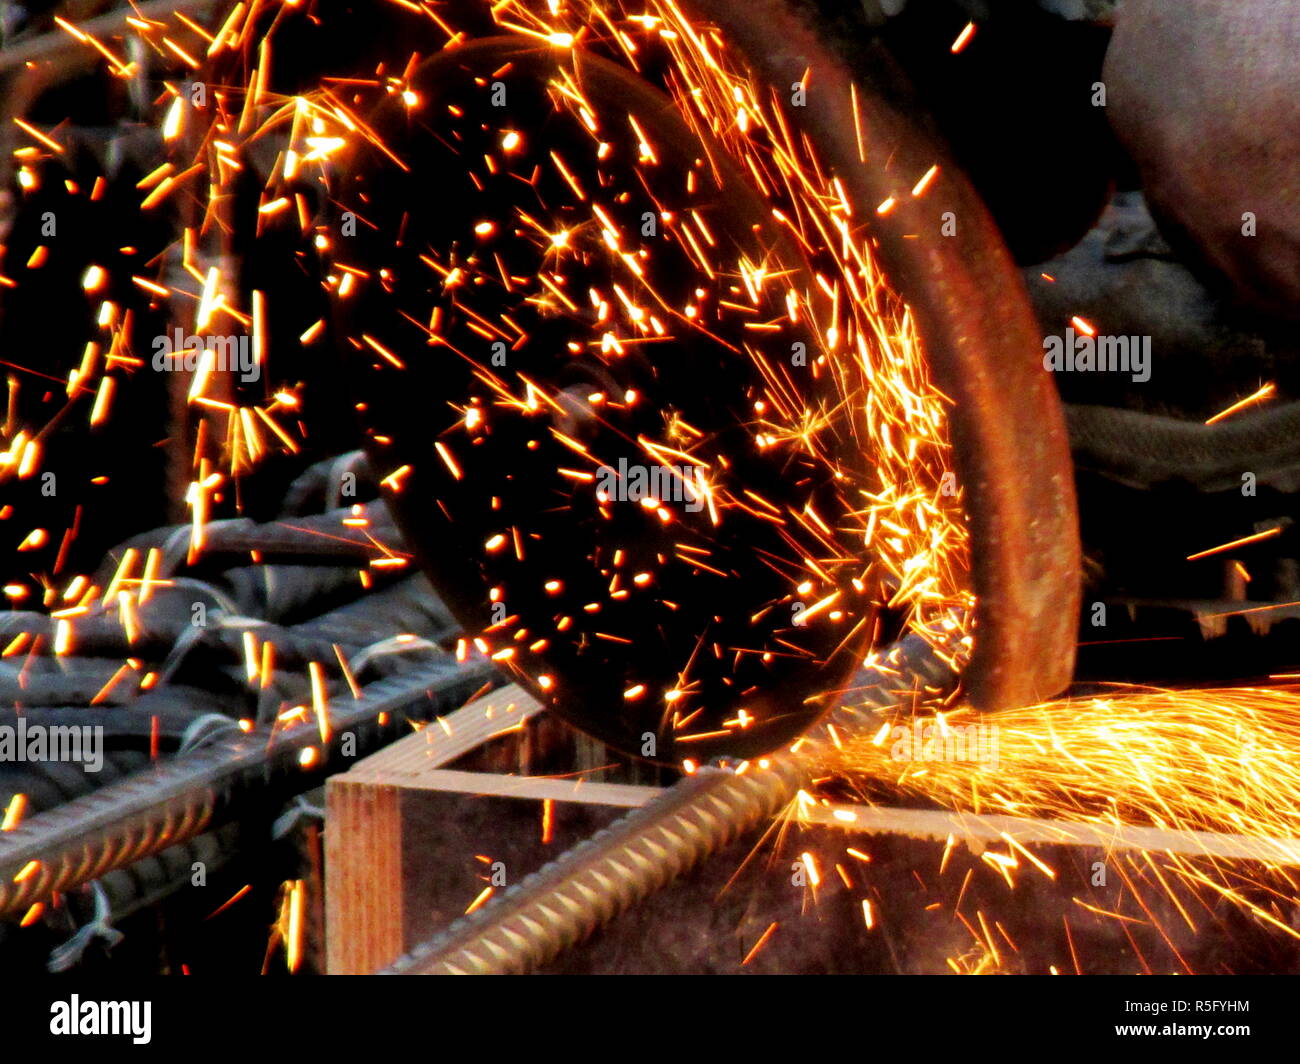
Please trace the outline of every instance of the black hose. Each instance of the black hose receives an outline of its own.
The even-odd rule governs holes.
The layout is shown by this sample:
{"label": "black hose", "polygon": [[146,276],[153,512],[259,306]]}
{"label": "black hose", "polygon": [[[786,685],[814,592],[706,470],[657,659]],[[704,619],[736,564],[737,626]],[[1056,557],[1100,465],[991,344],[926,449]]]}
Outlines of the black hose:
{"label": "black hose", "polygon": [[1078,467],[1099,473],[1134,488],[1147,488],[1166,481],[1184,481],[1207,493],[1242,487],[1244,474],[1253,474],[1256,483],[1287,492],[1300,491],[1300,401],[1243,412],[1212,425],[1109,407],[1071,404],[1066,410],[1071,446]]}

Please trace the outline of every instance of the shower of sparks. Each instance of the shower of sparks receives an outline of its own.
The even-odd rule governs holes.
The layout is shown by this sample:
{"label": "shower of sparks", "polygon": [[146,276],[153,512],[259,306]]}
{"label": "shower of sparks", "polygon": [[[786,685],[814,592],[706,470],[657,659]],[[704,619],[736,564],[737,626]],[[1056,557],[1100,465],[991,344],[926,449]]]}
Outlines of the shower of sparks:
{"label": "shower of sparks", "polygon": [[[813,508],[783,508],[727,480],[726,464],[674,410],[664,410],[664,435],[637,441],[655,466],[697,470],[689,485],[715,525],[741,512],[792,527],[835,559],[805,558],[781,605],[804,600],[810,624],[849,626],[845,592],[896,611],[958,665],[970,646],[966,528],[938,495],[946,461],[946,402],[927,381],[921,344],[907,308],[889,291],[871,255],[869,221],[933,187],[939,168],[899,176],[898,193],[881,204],[853,204],[716,29],[691,23],[673,1],[505,0],[484,7],[499,33],[522,35],[563,55],[591,49],[635,72],[645,48],[664,48],[674,61],[663,85],[682,120],[720,145],[757,191],[781,229],[815,266],[809,279],[778,261],[724,260],[704,217],[662,218],[667,235],[699,269],[700,293],[689,305],[667,305],[655,288],[655,262],[611,222],[599,173],[576,168],[532,132],[502,121],[487,166],[526,176],[541,166],[561,177],[584,214],[576,224],[523,215],[469,220],[481,252],[428,265],[458,309],[471,316],[475,284],[520,285],[521,300],[593,325],[573,342],[613,359],[636,345],[665,342],[698,326],[702,313],[735,314],[756,337],[743,351],[767,386],[749,429],[753,448],[810,458],[841,482],[834,528]],[[160,129],[173,157],[139,182],[141,204],[151,212],[184,202],[187,221],[167,263],[139,263],[125,279],[93,265],[81,282],[98,330],[60,386],[62,408],[48,425],[20,425],[14,415],[19,387],[40,371],[8,363],[9,414],[0,424],[0,482],[37,477],[50,427],[72,415],[103,426],[149,357],[132,349],[133,313],[107,294],[127,283],[192,333],[247,335],[265,381],[275,380],[275,355],[266,345],[267,293],[241,294],[221,246],[246,154],[273,144],[276,161],[258,208],[258,227],[290,220],[329,262],[324,290],[345,303],[371,270],[340,255],[333,227],[314,215],[294,183],[313,182],[331,196],[334,159],[363,141],[405,166],[329,79],[303,96],[279,97],[266,89],[276,41],[241,3],[213,34],[188,21],[132,20],[145,44],[193,69],[240,55],[248,58],[246,83],[214,91],[205,110],[194,106],[178,80],[160,99]],[[1121,691],[1110,697],[1052,703],[999,715],[997,768],[950,761],[899,763],[879,733],[836,736],[807,748],[828,775],[869,790],[878,786],[948,808],[1266,838],[1300,838],[1300,735],[1292,692],[1242,689],[1198,692]],[[273,453],[296,453],[304,445],[300,388],[287,382],[254,395],[207,353],[188,383],[196,429],[187,503],[191,511],[190,558],[203,553],[208,523],[237,509],[238,483]],[[1231,901],[1287,935],[1296,886],[1283,866],[1269,866],[1267,887],[1241,863],[1165,852],[1133,858],[1132,880],[1175,881]],[[104,590],[83,578],[30,590],[61,611],[58,650],[75,649],[77,618],[110,609],[131,632],[137,606],[169,578],[128,550]],[[818,338],[806,371],[833,384],[837,402],[816,409],[800,404],[789,365],[761,351],[758,341],[779,322],[763,315],[771,305]],[[485,431],[497,411],[558,409],[558,394],[533,381],[521,395],[496,378],[483,380],[492,400],[460,411],[465,437],[439,440],[436,450],[452,476],[461,477],[456,446]],[[598,142],[602,123],[631,123],[646,188],[660,149],[631,116],[604,113],[584,96],[575,67],[561,68],[551,87],[557,110],[578,118]],[[511,622],[463,642],[528,676],[550,693],[559,680],[544,672],[546,638],[523,644]],[[973,948],[949,963],[958,972],[997,970],[1010,944],[982,913],[966,924]],[[570,291],[565,258],[593,239],[608,248],[612,280],[603,290]],[[305,887],[286,883],[277,929],[291,971],[301,960]],[[312,663],[311,707],[284,708],[275,726],[330,728],[326,665]],[[490,249],[502,239],[536,241],[548,265],[531,279],[506,276]],[[39,161],[65,151],[55,138],[20,122],[30,141],[16,151],[22,191],[36,189]],[[1010,843],[983,863],[1003,880],[1052,872],[1027,851]],[[398,98],[414,116],[427,106],[392,69],[352,86]],[[120,700],[158,680],[132,658],[96,696]],[[246,644],[247,683],[266,688],[274,665],[274,646]],[[689,728],[690,662],[683,663],[681,684],[663,695],[665,714]],[[468,40],[432,6],[393,1],[438,29],[449,49]],[[562,476],[589,483],[599,462],[576,440],[563,440],[575,456]],[[492,533],[484,553],[522,556],[528,538],[514,527]],[[842,468],[833,443],[838,433],[850,438],[871,463],[869,475]],[[136,73],[113,49],[59,19],[62,28],[104,56],[117,77]],[[657,573],[645,568],[608,595],[653,594]],[[364,336],[354,338],[399,372],[408,354]],[[512,321],[478,320],[483,338],[519,341]],[[42,641],[19,635],[2,649],[5,656],[35,655]],[[835,537],[847,524],[861,557],[844,559]],[[971,722],[958,704],[935,719],[935,729]],[[4,831],[18,824],[26,804],[19,794],[5,808]],[[34,526],[18,550],[41,550],[52,533]],[[683,557],[708,572],[708,552],[683,544]],[[882,909],[863,898],[863,925],[878,928]],[[323,338],[326,324],[316,320],[298,338],[306,346]],[[404,565],[390,549],[377,545],[376,567]],[[385,484],[399,492],[408,469],[386,470]],[[566,573],[547,574],[547,592],[563,593]],[[846,864],[866,868],[870,856],[849,846]],[[1268,397],[1264,388],[1211,420]],[[976,30],[970,23],[950,47],[961,52]],[[639,398],[590,395],[592,407]],[[823,856],[820,864],[850,883],[846,869]],[[628,683],[626,699],[646,698],[645,686]],[[4,593],[19,602],[30,589],[14,583]],[[751,960],[777,928],[773,923],[749,952]],[[40,269],[46,254],[38,248],[25,268]]]}
{"label": "shower of sparks", "polygon": [[930,756],[912,744],[902,758],[890,732],[845,737],[839,749],[825,745],[818,754],[851,778],[887,781],[895,793],[941,799],[944,806],[986,813],[1056,818],[1102,824],[1147,824],[1169,831],[1210,831],[1262,838],[1300,839],[1300,768],[1293,753],[1300,748],[1300,718],[1296,688],[1230,688],[1188,691],[1119,687],[1104,696],[1066,698],[983,717],[963,708],[908,721],[909,731],[921,723],[935,751],[952,750],[972,734],[961,729],[974,722],[996,731],[988,758]]}
{"label": "shower of sparks", "polygon": [[[398,79],[378,78],[369,88],[380,99],[400,93],[410,112],[448,123],[445,142],[459,144],[472,134],[490,154],[457,153],[477,188],[502,172],[531,187],[541,172],[560,175],[571,201],[468,217],[463,251],[429,248],[420,260],[442,283],[435,307],[399,307],[401,318],[423,320],[426,345],[466,357],[446,322],[455,316],[478,341],[517,347],[530,340],[517,320],[537,308],[571,325],[570,352],[589,352],[611,367],[644,345],[715,338],[707,322],[723,321],[753,337],[739,344],[760,384],[747,428],[750,449],[774,464],[823,470],[837,485],[828,509],[792,485],[793,502],[768,499],[728,475],[735,458],[673,407],[662,409],[664,435],[635,439],[650,466],[675,478],[688,499],[702,504],[713,526],[756,518],[780,527],[788,556],[769,563],[786,579],[786,594],[756,611],[750,636],[712,646],[714,658],[809,654],[793,638],[767,638],[762,627],[800,604],[799,628],[834,633],[830,645],[864,645],[874,607],[886,607],[956,660],[969,651],[965,527],[938,489],[947,464],[946,402],[929,383],[916,330],[905,306],[888,290],[870,252],[869,231],[769,93],[755,85],[715,29],[690,24],[668,0],[631,13],[616,4],[572,3],[557,10],[515,1],[492,7],[497,26],[558,48],[556,70],[547,87],[554,112],[579,122],[596,147],[594,165],[518,128],[518,115],[504,113],[494,129],[478,111],[470,119],[459,103],[428,103]],[[771,247],[752,257],[719,240],[704,210],[671,210],[658,200],[665,149],[636,115],[618,111],[585,92],[573,42],[638,71],[651,47],[672,57],[662,86],[704,144],[717,145],[760,194],[787,249]],[[478,634],[476,648],[562,701],[564,678],[547,670],[548,648],[556,638],[620,641],[602,626],[602,609],[633,595],[654,598],[664,573],[684,569],[724,577],[704,540],[683,534],[670,555],[631,580],[615,572],[604,594],[556,604],[551,618],[510,615]],[[437,454],[459,481],[465,456],[502,419],[563,412],[566,397],[547,383],[475,365],[479,390],[458,409],[458,424],[436,441]],[[658,205],[663,238],[692,263],[700,283],[682,304],[655,277],[662,251],[615,221],[627,168]],[[269,107],[274,117],[249,132],[257,138],[291,112],[332,142],[359,138],[400,167],[403,159],[353,108],[327,90]],[[656,701],[681,742],[712,738],[726,733],[692,726],[706,693],[694,677],[709,639],[703,633],[670,691],[628,676],[623,702]],[[587,498],[597,471],[613,462],[553,426],[549,433],[568,450],[558,476]],[[343,304],[376,279],[385,284],[394,272],[382,261],[360,265],[339,257],[326,285]],[[493,530],[481,540],[484,571],[523,559],[534,530],[513,525]],[[401,373],[410,355],[365,332],[346,340]],[[771,337],[794,325],[816,341],[798,370]],[[542,268],[530,276],[506,269],[507,247],[542,248]],[[300,177],[304,153],[289,150],[264,199],[280,203],[290,171]],[[620,396],[596,392],[587,397],[593,408],[626,411],[644,400],[630,389]],[[574,283],[580,266],[605,256],[612,275],[602,286]],[[475,304],[503,288],[521,313],[483,314]],[[915,197],[924,196],[939,172],[935,166],[903,177]],[[668,526],[680,516],[670,502],[655,496],[639,501]],[[634,158],[619,158],[617,128],[635,132]],[[564,573],[543,573],[549,595],[569,594]],[[515,601],[518,589],[500,584],[491,601]],[[846,439],[867,468],[847,466],[843,457]],[[727,727],[747,728],[754,719],[742,710]],[[807,402],[813,384],[834,398]],[[621,503],[598,495],[605,517]],[[401,491],[400,468],[385,483]],[[685,172],[688,191],[703,178]]]}
{"label": "shower of sparks", "polygon": [[[1295,687],[1176,691],[1118,686],[1105,696],[1065,698],[984,718],[962,708],[905,721],[908,735],[924,735],[924,742],[900,744],[888,719],[879,731],[807,749],[805,754],[835,789],[847,787],[870,801],[888,793],[891,806],[910,801],[983,816],[1006,816],[1092,827],[1098,840],[1118,839],[1136,826],[1154,828],[1164,843],[1112,851],[1108,858],[1144,912],[1145,919],[1167,943],[1172,937],[1155,912],[1157,897],[1193,932],[1214,919],[1214,906],[1224,900],[1280,935],[1300,939],[1293,917],[1300,888],[1300,724]],[[1011,886],[1022,876],[1057,877],[1057,871],[1006,834],[1001,844],[983,849],[980,859]],[[964,727],[975,722],[996,730],[991,756],[977,759],[973,740]],[[796,817],[802,804],[826,801],[804,793],[790,811]],[[956,840],[950,836],[939,868],[942,875]]]}
{"label": "shower of sparks", "polygon": [[[565,55],[580,44],[635,71],[646,48],[666,49],[673,61],[664,85],[688,125],[719,142],[768,203],[776,224],[814,264],[811,276],[782,261],[726,258],[702,212],[661,218],[670,238],[697,266],[701,283],[689,305],[668,305],[655,289],[655,260],[612,220],[599,174],[588,173],[503,117],[489,171],[505,168],[527,181],[538,166],[555,167],[585,210],[588,221],[562,225],[532,215],[471,220],[483,251],[444,265],[430,260],[457,310],[476,320],[483,338],[521,341],[514,321],[475,317],[471,301],[477,284],[520,286],[520,301],[568,314],[590,336],[573,339],[613,361],[634,345],[669,342],[703,326],[706,315],[736,317],[755,339],[743,348],[765,385],[749,428],[751,447],[776,463],[788,456],[821,466],[839,485],[831,513],[812,506],[811,497],[781,505],[727,480],[728,456],[711,450],[699,429],[665,408],[665,435],[638,440],[648,462],[678,477],[683,467],[696,473],[682,487],[705,506],[713,524],[754,515],[778,526],[795,557],[783,569],[789,592],[768,609],[811,602],[800,623],[833,633],[842,646],[865,641],[872,604],[886,605],[956,660],[967,652],[966,529],[937,488],[947,463],[946,401],[929,385],[914,324],[873,263],[867,229],[768,91],[754,83],[715,29],[691,24],[671,0],[633,8],[590,2],[551,5],[512,0],[490,7],[498,31],[522,35]],[[331,265],[323,287],[342,303],[373,270],[335,256],[335,226],[309,212],[294,182],[311,181],[331,195],[333,159],[351,142],[361,140],[405,165],[368,125],[358,99],[398,95],[413,115],[428,106],[401,79],[381,71],[348,98],[326,76],[320,89],[288,98],[268,92],[266,73],[274,61],[275,33],[237,8],[213,36],[185,22],[168,38],[161,22],[135,27],[149,45],[179,54],[205,50],[208,64],[245,64],[245,85],[213,92],[204,109],[195,106],[180,84],[168,85],[159,113],[172,158],[139,183],[147,210],[184,202],[189,216],[169,268],[132,274],[131,283],[158,306],[172,309],[193,333],[247,335],[266,382],[274,378],[274,356],[265,343],[268,293],[251,291],[246,306],[223,250],[243,155],[272,143],[279,151],[258,208],[258,228],[274,217],[292,217]],[[195,415],[193,474],[185,497],[191,516],[189,562],[203,554],[210,522],[237,509],[238,482],[271,453],[301,448],[298,389],[284,384],[258,402],[206,351],[189,381],[188,403]],[[97,304],[101,332],[66,385],[69,407],[93,398],[90,423],[104,423],[127,380],[147,362],[130,349],[131,313],[108,299]],[[597,140],[605,124],[630,124],[639,141],[638,178],[648,189],[661,153],[633,114],[610,114],[585,97],[579,72],[561,65],[551,86],[556,108],[579,118]],[[563,698],[546,666],[546,639],[516,646],[521,628],[511,625],[480,633],[477,648]],[[486,379],[490,400],[463,412],[470,441],[491,429],[492,404],[507,410],[557,410],[557,392],[531,381],[521,397],[504,378]],[[571,290],[567,260],[590,234],[610,251],[611,262],[625,273],[603,290]],[[503,277],[493,248],[508,239],[546,242],[549,268],[534,278]],[[798,371],[759,344],[783,323],[803,326],[819,343]],[[18,431],[0,458],[0,475],[34,476],[40,467],[40,432]],[[693,719],[690,662],[683,662],[681,682],[664,696],[664,713],[683,723]],[[611,583],[608,599],[655,594],[656,573],[644,569],[630,586]],[[683,539],[673,565],[714,573],[708,554]],[[831,405],[804,405],[804,376],[830,385],[838,397]],[[523,549],[527,530],[510,529],[491,536],[484,553]],[[142,592],[125,581],[102,601],[129,615]],[[939,171],[935,167],[900,177],[915,197],[924,195]],[[468,38],[429,8],[420,8],[452,47]],[[407,356],[363,335],[359,340],[397,370]],[[589,481],[601,461],[578,450],[573,482]],[[436,442],[445,465],[459,477],[456,438]],[[841,456],[846,437],[870,468],[845,468]],[[95,266],[84,284],[88,294],[106,289],[105,270]],[[656,499],[661,520],[673,520],[672,505]],[[93,608],[98,592],[92,586],[78,605]],[[439,340],[437,312],[427,329],[431,344]],[[384,482],[399,491],[401,470],[392,470]],[[322,705],[319,675],[313,675],[314,702]],[[598,624],[599,600],[583,606]],[[591,397],[612,407],[615,396]],[[646,690],[630,678],[627,691]]]}

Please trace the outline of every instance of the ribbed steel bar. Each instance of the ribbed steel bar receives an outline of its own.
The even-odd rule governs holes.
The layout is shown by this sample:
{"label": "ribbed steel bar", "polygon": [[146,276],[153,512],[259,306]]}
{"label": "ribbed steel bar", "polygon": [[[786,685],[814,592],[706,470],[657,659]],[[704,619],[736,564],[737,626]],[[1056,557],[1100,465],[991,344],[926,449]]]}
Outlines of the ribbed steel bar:
{"label": "ribbed steel bar", "polygon": [[[285,798],[318,786],[327,774],[338,769],[345,734],[352,734],[357,757],[402,734],[406,720],[425,703],[426,717],[458,706],[497,674],[486,661],[450,671],[445,663],[366,686],[360,699],[340,702],[330,708],[330,738],[324,742],[316,728],[302,727],[269,735],[263,730],[213,744],[35,816],[12,831],[0,834],[0,916],[18,912],[58,891],[65,891],[203,832],[236,814],[242,797],[280,788]],[[320,751],[311,769],[304,769],[298,758],[309,746]],[[387,712],[390,723],[380,726],[378,717]]]}
{"label": "ribbed steel bar", "polygon": [[799,766],[787,760],[769,770],[740,773],[708,766],[665,791],[663,795],[584,842],[527,879],[501,899],[453,925],[446,936],[398,960],[387,974],[519,974],[540,966],[623,911],[664,886],[743,833],[750,826],[778,812],[793,795],[803,776]]}
{"label": "ribbed steel bar", "polygon": [[[658,798],[575,847],[476,912],[453,923],[446,931],[397,960],[384,974],[519,974],[538,968],[618,915],[663,887],[759,823],[779,812],[804,783],[812,761],[787,753],[771,759],[765,769],[753,765],[744,773],[709,767],[683,779]],[[830,721],[843,730],[861,729],[912,696],[918,688],[942,689],[954,680],[947,663],[920,639],[911,636],[892,649],[880,667],[859,671],[850,693],[830,715]]]}

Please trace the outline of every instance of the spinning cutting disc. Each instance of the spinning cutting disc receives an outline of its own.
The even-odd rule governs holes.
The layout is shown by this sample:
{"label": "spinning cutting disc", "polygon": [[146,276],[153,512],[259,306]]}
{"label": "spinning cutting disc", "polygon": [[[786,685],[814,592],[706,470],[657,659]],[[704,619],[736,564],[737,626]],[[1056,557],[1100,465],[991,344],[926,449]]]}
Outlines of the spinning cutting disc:
{"label": "spinning cutting disc", "polygon": [[[809,111],[811,139],[762,86],[754,86],[688,25],[623,15],[582,46],[587,30],[461,41],[349,96],[354,114],[331,192],[337,209],[331,285],[371,450],[399,523],[472,642],[577,726],[628,753],[664,761],[759,754],[795,736],[840,693],[862,655],[908,628],[927,631],[960,656],[981,632],[969,673],[977,706],[1051,694],[1069,674],[1078,545],[1058,408],[1026,339],[1031,321],[1017,289],[985,293],[972,285],[1010,274],[1010,263],[960,176],[940,177],[939,205],[962,204],[965,239],[945,242],[918,228],[938,164],[916,165],[932,149],[879,99],[867,112],[889,150],[877,166],[845,171],[845,135],[866,121],[834,60],[820,60],[851,111]],[[888,288],[874,260],[877,248],[922,300],[916,318]],[[908,194],[891,193],[871,212],[862,199],[895,184],[895,159],[906,159]],[[927,378],[932,364],[944,389],[972,407],[948,424],[953,405]],[[828,145],[840,168],[826,171],[812,141]],[[984,548],[972,554],[961,501]],[[784,83],[784,58],[764,58]],[[923,353],[918,322],[934,336]]]}
{"label": "spinning cutting disc", "polygon": [[371,270],[343,305],[373,449],[397,509],[435,583],[480,645],[581,728],[632,754],[667,760],[764,751],[801,730],[843,680],[874,633],[887,574],[862,557],[862,496],[874,474],[813,321],[828,302],[803,251],[725,153],[686,124],[669,99],[606,60],[509,40],[489,40],[441,54],[414,74],[406,97],[381,108],[372,125],[378,143],[352,162],[340,202],[358,218],[356,246]]}

